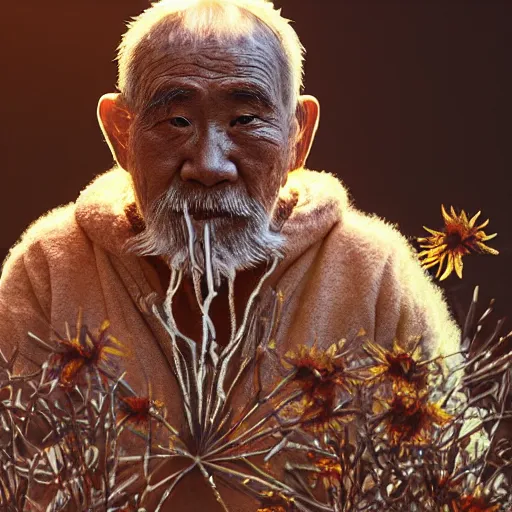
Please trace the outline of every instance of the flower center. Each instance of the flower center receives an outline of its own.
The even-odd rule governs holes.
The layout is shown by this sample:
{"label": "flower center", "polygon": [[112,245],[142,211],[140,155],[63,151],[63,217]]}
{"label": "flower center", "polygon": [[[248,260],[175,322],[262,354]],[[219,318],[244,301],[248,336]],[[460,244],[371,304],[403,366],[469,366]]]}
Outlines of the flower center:
{"label": "flower center", "polygon": [[455,249],[461,245],[462,245],[462,237],[460,233],[458,232],[453,232],[446,235],[445,240],[449,250]]}

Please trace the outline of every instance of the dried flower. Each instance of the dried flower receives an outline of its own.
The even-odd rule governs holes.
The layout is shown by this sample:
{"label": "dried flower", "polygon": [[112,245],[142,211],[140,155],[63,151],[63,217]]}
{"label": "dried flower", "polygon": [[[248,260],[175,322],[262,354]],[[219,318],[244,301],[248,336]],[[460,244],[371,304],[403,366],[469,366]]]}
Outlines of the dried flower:
{"label": "dried flower", "polygon": [[445,224],[444,231],[436,231],[423,226],[432,236],[417,239],[421,248],[426,249],[418,254],[424,269],[439,265],[436,278],[440,276],[443,265],[446,260],[446,269],[439,279],[444,281],[454,270],[461,279],[463,266],[462,257],[473,252],[486,253],[497,255],[498,251],[487,246],[483,242],[493,239],[498,234],[486,235],[482,229],[488,225],[489,219],[477,226],[474,226],[481,212],[476,213],[469,221],[464,209],[458,216],[452,206],[450,210],[450,216],[442,205],[442,214]]}
{"label": "dried flower", "polygon": [[359,379],[357,374],[348,370],[346,366],[345,355],[349,352],[344,348],[345,340],[341,340],[324,351],[318,348],[316,344],[311,347],[301,345],[294,351],[290,351],[283,357],[283,366],[294,369],[293,381],[298,384],[303,391],[303,395],[283,409],[282,416],[287,419],[293,418],[297,419],[302,429],[315,433],[321,433],[330,430],[339,430],[343,422],[350,420],[353,416],[352,411],[348,411],[338,405],[338,390],[343,390],[349,394]]}
{"label": "dried flower", "polygon": [[387,378],[393,383],[393,387],[395,391],[400,387],[412,385],[419,390],[424,389],[427,384],[428,368],[419,364],[421,355],[421,349],[418,342],[409,352],[402,348],[397,339],[394,339],[392,349],[388,350],[377,344],[372,342],[366,342],[363,348],[367,354],[371,356],[377,363],[368,369],[372,376],[370,382]]}
{"label": "dried flower", "polygon": [[317,486],[317,482],[320,478],[326,488],[339,484],[342,472],[341,464],[337,458],[322,457],[312,452],[308,452],[308,457],[312,462],[310,478],[313,487]]}
{"label": "dried flower", "polygon": [[451,510],[454,512],[496,512],[500,510],[500,505],[498,504],[493,505],[489,503],[489,500],[475,493],[474,495],[464,495],[459,498],[452,501],[451,504]]}
{"label": "dried flower", "polygon": [[[123,354],[116,339],[106,335],[108,321],[101,326],[98,337],[92,336],[79,318],[75,337],[60,338],[55,349],[51,348],[50,373],[43,369],[28,377],[13,376],[5,359],[0,356],[2,401],[0,412],[0,510],[44,509],[39,497],[44,494],[52,503],[44,503],[45,510],[164,510],[173,509],[172,497],[177,486],[187,485],[189,473],[199,471],[222,510],[230,509],[223,496],[230,489],[255,497],[259,512],[387,510],[433,510],[447,512],[492,512],[512,506],[506,474],[512,465],[508,447],[498,447],[494,437],[501,420],[511,417],[506,404],[512,355],[504,354],[493,361],[501,323],[483,343],[476,343],[485,313],[475,324],[475,297],[463,331],[465,367],[473,369],[452,394],[445,378],[426,378],[428,363],[421,360],[417,348],[401,347],[396,340],[390,351],[359,339],[346,350],[342,341],[323,351],[317,346],[298,348],[284,357],[283,364],[289,371],[276,381],[267,381],[263,357],[275,357],[275,323],[280,311],[277,301],[265,307],[256,306],[256,299],[266,278],[279,265],[276,257],[249,299],[240,327],[234,306],[234,280],[229,282],[232,336],[226,347],[218,346],[209,307],[215,295],[213,266],[205,253],[207,298],[201,303],[201,272],[194,267],[192,277],[203,319],[202,339],[192,340],[183,335],[173,315],[173,299],[185,274],[173,267],[165,305],[154,304],[153,312],[169,334],[170,365],[179,391],[171,399],[181,399],[181,408],[169,420],[157,410],[164,405],[152,398],[150,381],[144,394],[136,394],[122,377],[106,370],[112,359]],[[469,437],[487,427],[489,431],[489,449],[467,451]],[[80,372],[91,368],[104,380],[99,387],[94,379],[78,379]],[[480,418],[475,427],[464,424],[474,413],[468,409],[467,397]],[[121,429],[122,424],[147,427],[146,435],[133,438],[134,428]],[[206,222],[203,240],[208,248],[210,231]],[[58,387],[56,378],[74,388]],[[439,405],[446,402],[453,417]],[[368,367],[368,354],[375,362]],[[422,450],[404,450],[412,445]],[[484,487],[490,495],[481,496]]]}
{"label": "dried flower", "polygon": [[307,395],[318,401],[332,401],[337,386],[348,391],[356,378],[347,374],[344,356],[346,352],[343,339],[339,343],[332,344],[327,350],[322,350],[315,344],[311,347],[301,345],[294,351],[287,352],[283,359],[283,365],[287,368],[293,368],[295,372],[293,380],[298,383]]}
{"label": "dried flower", "polygon": [[443,426],[451,420],[452,416],[442,409],[439,404],[423,401],[421,397],[413,393],[406,392],[406,393],[395,395],[388,403],[389,408],[388,412],[385,416],[386,429],[389,436],[391,444],[394,446],[405,444],[420,446],[430,442],[435,426]]}
{"label": "dried flower", "polygon": [[336,357],[343,347],[343,344],[333,344],[326,350],[319,348],[315,343],[311,348],[301,344],[295,351],[288,351],[284,357],[284,363],[286,368],[294,367],[297,371],[296,380],[307,380],[312,373],[319,376],[333,373],[340,365],[341,361],[336,361]]}
{"label": "dried flower", "polygon": [[60,383],[64,385],[70,385],[74,383],[83,367],[95,367],[99,369],[104,368],[111,371],[115,365],[112,358],[121,357],[125,354],[121,349],[122,345],[115,337],[107,333],[110,323],[107,319],[102,323],[96,337],[88,330],[87,326],[82,325],[82,310],[78,314],[75,337],[70,335],[68,326],[66,324],[67,338],[58,335],[56,340],[57,346],[50,360],[51,373],[59,378]]}
{"label": "dried flower", "polygon": [[344,404],[338,405],[332,400],[316,400],[308,396],[306,396],[292,402],[281,412],[281,417],[288,422],[298,423],[301,429],[307,432],[315,434],[321,434],[328,431],[337,432],[341,431],[342,427],[352,420],[357,412],[344,406]]}
{"label": "dried flower", "polygon": [[120,398],[120,407],[121,411],[124,415],[120,421],[124,423],[126,420],[136,426],[144,426],[149,421],[151,413],[154,410],[163,409],[164,403],[159,400],[152,400],[148,397],[131,396],[129,397],[124,397]]}

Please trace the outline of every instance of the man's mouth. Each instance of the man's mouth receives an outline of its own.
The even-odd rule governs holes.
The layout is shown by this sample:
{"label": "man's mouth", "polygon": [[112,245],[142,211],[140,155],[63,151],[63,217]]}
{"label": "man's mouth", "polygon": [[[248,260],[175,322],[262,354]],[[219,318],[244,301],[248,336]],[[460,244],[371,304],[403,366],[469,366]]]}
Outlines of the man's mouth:
{"label": "man's mouth", "polygon": [[200,221],[209,220],[222,217],[230,217],[229,213],[224,212],[202,211],[194,211],[196,212],[191,212],[191,216],[196,220]]}

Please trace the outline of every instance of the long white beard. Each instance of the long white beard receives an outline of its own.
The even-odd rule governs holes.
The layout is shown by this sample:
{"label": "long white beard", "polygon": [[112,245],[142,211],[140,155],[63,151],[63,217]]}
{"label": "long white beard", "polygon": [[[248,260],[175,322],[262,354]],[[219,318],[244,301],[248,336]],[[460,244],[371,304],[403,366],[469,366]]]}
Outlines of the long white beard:
{"label": "long white beard", "polygon": [[[206,194],[191,193],[172,187],[158,200],[154,202],[144,216],[146,227],[144,231],[130,239],[124,248],[129,252],[142,256],[154,255],[163,257],[172,269],[180,269],[191,276],[194,268],[204,274],[207,249],[217,286],[223,276],[231,280],[237,271],[247,269],[280,255],[285,240],[282,235],[271,230],[271,217],[259,202],[238,193],[233,190],[211,191]],[[193,215],[198,212],[204,212],[220,215],[206,220],[194,220]],[[206,224],[208,224],[208,235],[209,240],[205,240]]]}

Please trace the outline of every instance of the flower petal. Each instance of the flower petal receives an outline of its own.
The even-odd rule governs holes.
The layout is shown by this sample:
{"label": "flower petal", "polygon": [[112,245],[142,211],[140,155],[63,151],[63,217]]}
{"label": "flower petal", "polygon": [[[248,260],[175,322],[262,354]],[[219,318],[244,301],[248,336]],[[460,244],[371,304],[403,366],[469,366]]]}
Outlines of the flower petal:
{"label": "flower petal", "polygon": [[436,276],[434,277],[438,278],[440,275],[441,274],[444,261],[447,255],[445,252],[440,258],[439,261],[439,267],[436,273]]}
{"label": "flower petal", "polygon": [[438,261],[440,259],[441,255],[432,255],[434,256],[425,257],[421,259],[421,264],[430,264],[430,263]]}
{"label": "flower petal", "polygon": [[444,233],[442,232],[437,231],[429,228],[425,226],[423,226],[423,230],[424,229],[430,233],[434,235],[440,236],[444,236]]}
{"label": "flower petal", "polygon": [[[446,211],[444,205],[441,205],[441,209],[443,218],[446,224],[450,224],[454,221],[453,220]],[[453,207],[452,208],[453,210]]]}
{"label": "flower petal", "polygon": [[428,253],[432,256],[438,255],[445,251],[447,247],[447,244],[443,244],[429,250],[428,249]]}
{"label": "flower petal", "polygon": [[440,281],[442,281],[448,277],[452,272],[454,269],[454,255],[450,253],[449,255],[448,253],[448,258],[447,265],[445,271],[441,277],[440,276]]}
{"label": "flower petal", "polygon": [[421,262],[421,266],[425,269],[427,269],[431,268],[436,265],[440,263],[440,261],[437,257],[435,260],[429,263],[425,264],[425,261]]}
{"label": "flower petal", "polygon": [[482,234],[484,235],[481,239],[480,237],[480,241],[487,241],[492,239],[496,237],[499,234],[495,233],[490,235],[485,235],[485,233]]}
{"label": "flower petal", "polygon": [[491,248],[480,242],[476,242],[477,247],[484,253],[486,253],[494,255],[498,255],[499,253],[500,252],[496,250],[492,248]]}
{"label": "flower petal", "polygon": [[454,263],[455,271],[457,275],[461,280],[462,278],[462,272],[463,268],[462,255],[458,254],[454,256]]}
{"label": "flower petal", "polygon": [[474,228],[476,232],[477,231],[482,230],[484,228],[489,224],[490,220],[488,219],[480,225],[478,227]]}
{"label": "flower petal", "polygon": [[480,215],[481,213],[481,211],[478,211],[469,221],[469,227],[472,228],[474,227],[476,221]]}

